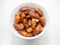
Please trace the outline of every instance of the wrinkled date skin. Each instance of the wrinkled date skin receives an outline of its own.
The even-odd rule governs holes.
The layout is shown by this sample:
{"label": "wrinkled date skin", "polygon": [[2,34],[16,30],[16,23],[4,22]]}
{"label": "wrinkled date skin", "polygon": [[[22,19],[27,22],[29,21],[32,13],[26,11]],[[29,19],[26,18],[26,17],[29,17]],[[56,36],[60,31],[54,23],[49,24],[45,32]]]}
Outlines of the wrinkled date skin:
{"label": "wrinkled date skin", "polygon": [[29,10],[29,7],[26,6],[19,9],[21,10],[19,11],[24,12]]}
{"label": "wrinkled date skin", "polygon": [[33,35],[36,35],[42,31],[43,28],[39,23],[33,31]]}
{"label": "wrinkled date skin", "polygon": [[44,17],[42,17],[44,16],[40,17],[40,22],[43,27],[44,27],[46,22]]}
{"label": "wrinkled date skin", "polygon": [[27,36],[28,37],[32,37],[34,35],[32,33],[28,33]]}
{"label": "wrinkled date skin", "polygon": [[27,32],[25,31],[18,31],[21,35],[26,36],[27,36]]}
{"label": "wrinkled date skin", "polygon": [[36,20],[34,19],[32,19],[32,28],[35,28],[36,24]]}
{"label": "wrinkled date skin", "polygon": [[46,21],[42,11],[40,10],[42,9],[36,8],[31,8],[27,6],[23,6],[25,7],[21,7],[19,11],[15,16],[14,25],[13,23],[14,28],[18,31],[17,32],[23,36],[28,37],[32,37],[37,35],[41,33],[42,32],[44,27],[46,23]]}
{"label": "wrinkled date skin", "polygon": [[39,16],[36,12],[35,14],[35,10],[30,10],[29,15],[36,18],[39,18]]}
{"label": "wrinkled date skin", "polygon": [[43,16],[43,12],[38,8],[35,8],[35,12],[39,14],[41,16]]}

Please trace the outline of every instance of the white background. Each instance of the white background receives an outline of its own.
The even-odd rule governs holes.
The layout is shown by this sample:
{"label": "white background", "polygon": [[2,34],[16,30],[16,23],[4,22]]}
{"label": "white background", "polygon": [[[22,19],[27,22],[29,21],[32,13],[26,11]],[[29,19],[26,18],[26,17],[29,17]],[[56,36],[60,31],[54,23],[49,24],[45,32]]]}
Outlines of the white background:
{"label": "white background", "polygon": [[[0,0],[0,45],[60,45],[60,0]],[[34,40],[24,40],[19,38],[12,34],[12,32],[10,30],[8,25],[10,24],[8,24],[9,20],[8,21],[10,14],[11,14],[13,9],[19,5],[23,3],[27,3],[28,2],[32,2],[37,3],[41,5],[47,10],[49,16],[49,20],[50,24],[49,22],[49,28],[48,28],[46,33],[39,38]]]}

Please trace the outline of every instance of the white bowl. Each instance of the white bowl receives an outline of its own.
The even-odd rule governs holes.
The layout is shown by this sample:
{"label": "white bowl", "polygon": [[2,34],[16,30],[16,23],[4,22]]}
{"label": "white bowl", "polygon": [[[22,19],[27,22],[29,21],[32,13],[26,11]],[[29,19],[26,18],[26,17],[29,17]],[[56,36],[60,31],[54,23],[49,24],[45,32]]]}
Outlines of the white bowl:
{"label": "white bowl", "polygon": [[[11,15],[10,16],[9,20],[10,22],[9,23],[10,29],[12,32],[14,34],[18,37],[24,39],[35,39],[39,37],[45,33],[47,29],[48,25],[48,16],[45,9],[39,4],[33,3],[25,3],[21,4],[13,10]],[[44,27],[42,32],[39,34],[35,36],[31,37],[25,37],[19,34],[14,27],[13,24],[15,18],[15,14],[18,12],[21,7],[24,7],[22,6],[26,6],[34,8],[37,7],[41,9],[43,11],[45,19],[46,19],[46,23],[45,27]]]}

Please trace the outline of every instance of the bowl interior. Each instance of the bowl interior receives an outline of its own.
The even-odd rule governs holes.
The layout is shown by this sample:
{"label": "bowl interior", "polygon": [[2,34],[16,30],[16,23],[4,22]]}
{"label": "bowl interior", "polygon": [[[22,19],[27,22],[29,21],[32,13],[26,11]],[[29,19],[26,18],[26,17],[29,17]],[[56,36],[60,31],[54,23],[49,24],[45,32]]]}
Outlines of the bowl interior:
{"label": "bowl interior", "polygon": [[[15,34],[17,37],[25,39],[33,39],[37,38],[43,34],[43,32],[44,34],[47,29],[48,25],[48,18],[47,13],[44,8],[40,5],[35,3],[24,3],[20,5],[13,10],[11,15],[10,16],[9,20],[10,22],[9,21],[10,28],[13,34]],[[15,18],[15,14],[18,13],[20,8],[24,6],[27,6],[31,8],[33,8],[37,7],[41,9],[43,13],[46,20],[46,24],[44,28],[43,27],[43,31],[39,34],[35,36],[31,37],[25,37],[19,34],[14,27],[13,24]]]}

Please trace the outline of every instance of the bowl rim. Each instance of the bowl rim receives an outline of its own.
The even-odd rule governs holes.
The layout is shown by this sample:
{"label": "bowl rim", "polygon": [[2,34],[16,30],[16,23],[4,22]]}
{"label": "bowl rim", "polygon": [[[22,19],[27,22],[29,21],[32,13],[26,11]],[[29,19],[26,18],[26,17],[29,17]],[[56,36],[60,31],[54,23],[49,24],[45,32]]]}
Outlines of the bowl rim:
{"label": "bowl rim", "polygon": [[[35,39],[41,36],[42,35],[47,31],[47,28],[48,28],[48,23],[49,21],[48,20],[46,21],[47,25],[45,25],[45,27],[44,27],[43,31],[40,34],[37,35],[32,37],[25,37],[19,34],[17,31],[18,35],[14,31],[12,31],[11,27],[12,28],[9,20],[9,26],[10,26],[10,29],[12,33],[18,37],[23,39]],[[38,8],[42,7],[44,10],[42,10],[43,13],[46,13],[46,15],[48,15],[47,10],[45,10],[45,8],[39,4],[35,3],[28,2],[28,3],[23,3],[19,5],[16,8],[14,8],[14,10],[12,12],[18,7],[22,5],[26,5],[26,4],[33,4],[33,5],[36,5],[39,6]],[[10,16],[11,17],[12,13],[11,14]],[[47,18],[50,17],[48,16]],[[43,12],[43,11],[45,11],[45,12]],[[10,18],[9,19],[10,20]],[[17,30],[15,29],[15,30]],[[46,18],[46,17],[45,17]],[[48,21],[48,22],[47,21]],[[20,36],[19,35],[20,35]]]}

